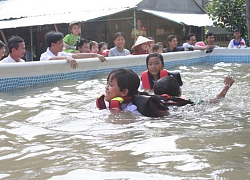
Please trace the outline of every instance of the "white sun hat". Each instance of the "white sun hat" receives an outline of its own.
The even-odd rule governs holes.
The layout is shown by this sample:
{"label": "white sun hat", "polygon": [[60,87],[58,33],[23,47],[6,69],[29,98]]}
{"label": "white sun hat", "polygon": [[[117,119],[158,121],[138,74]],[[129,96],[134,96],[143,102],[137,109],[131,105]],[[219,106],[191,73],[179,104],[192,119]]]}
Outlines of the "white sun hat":
{"label": "white sun hat", "polygon": [[153,40],[147,38],[142,36],[139,36],[136,41],[134,45],[133,45],[131,49],[133,50],[135,47],[141,44],[148,42],[153,42]]}

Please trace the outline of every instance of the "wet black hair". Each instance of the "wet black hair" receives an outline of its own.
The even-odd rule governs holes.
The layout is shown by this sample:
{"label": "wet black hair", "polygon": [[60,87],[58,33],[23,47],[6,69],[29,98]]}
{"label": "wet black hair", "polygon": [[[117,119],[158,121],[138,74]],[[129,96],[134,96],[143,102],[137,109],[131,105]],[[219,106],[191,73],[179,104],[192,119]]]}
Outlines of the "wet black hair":
{"label": "wet black hair", "polygon": [[64,38],[64,37],[63,33],[59,32],[51,31],[45,34],[45,41],[48,47],[52,47],[51,46],[52,43],[56,43]]}
{"label": "wet black hair", "polygon": [[121,92],[125,90],[126,89],[128,89],[128,96],[132,96],[136,94],[138,94],[138,89],[140,84],[140,80],[138,76],[133,70],[129,69],[115,69],[117,70],[113,70],[109,75],[107,79],[107,82],[112,81],[115,77],[117,80],[118,87],[119,87]]}
{"label": "wet black hair", "polygon": [[171,96],[179,96],[177,97],[181,96],[180,86],[176,79],[174,77],[170,76],[166,76],[160,79],[155,82],[153,88],[154,90],[154,94],[158,95],[167,94]]}

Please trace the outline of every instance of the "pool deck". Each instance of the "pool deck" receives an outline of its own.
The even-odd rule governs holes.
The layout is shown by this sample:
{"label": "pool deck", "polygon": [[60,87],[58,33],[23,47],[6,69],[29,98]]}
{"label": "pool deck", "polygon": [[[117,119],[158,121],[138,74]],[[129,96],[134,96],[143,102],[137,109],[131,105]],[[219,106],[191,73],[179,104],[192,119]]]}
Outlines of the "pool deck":
{"label": "pool deck", "polygon": [[[145,64],[147,55],[130,55],[132,56],[114,57],[107,57],[108,62],[100,62],[98,58],[84,59],[77,59],[78,69],[72,69],[69,64],[66,60],[50,61],[42,62],[38,61],[21,63],[0,63],[0,91],[5,91],[18,88],[34,86],[50,82],[55,82],[65,80],[82,80],[90,78],[94,75],[103,73],[108,74],[112,70],[118,68],[128,68],[132,69],[136,72],[141,72],[147,69]],[[230,49],[220,48],[215,50],[211,53],[206,53],[203,51],[195,50],[197,51],[192,51],[168,53],[163,53],[164,61],[165,68],[169,68],[180,65],[191,65],[196,63],[209,62],[214,63],[221,62],[250,63],[250,48],[240,49]]]}

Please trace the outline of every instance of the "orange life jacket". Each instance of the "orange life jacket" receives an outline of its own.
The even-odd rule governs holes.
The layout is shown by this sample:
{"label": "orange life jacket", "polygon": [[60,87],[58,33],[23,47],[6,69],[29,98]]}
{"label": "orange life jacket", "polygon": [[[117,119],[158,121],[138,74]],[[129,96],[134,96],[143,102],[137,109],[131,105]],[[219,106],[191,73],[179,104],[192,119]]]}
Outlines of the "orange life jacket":
{"label": "orange life jacket", "polygon": [[[141,77],[143,88],[146,89],[152,89],[154,88],[150,86],[150,82],[149,75],[148,71],[144,71],[144,73],[143,71]],[[168,71],[164,69],[160,71],[160,78],[167,76],[168,76]]]}
{"label": "orange life jacket", "polygon": [[[132,97],[124,96],[126,97],[116,97],[111,100],[109,104],[109,109],[118,110],[122,110],[121,105],[123,103],[128,103],[132,101]],[[99,95],[101,96],[97,97],[96,102],[96,106],[100,109],[105,109],[107,108],[105,103],[104,100],[104,95]]]}

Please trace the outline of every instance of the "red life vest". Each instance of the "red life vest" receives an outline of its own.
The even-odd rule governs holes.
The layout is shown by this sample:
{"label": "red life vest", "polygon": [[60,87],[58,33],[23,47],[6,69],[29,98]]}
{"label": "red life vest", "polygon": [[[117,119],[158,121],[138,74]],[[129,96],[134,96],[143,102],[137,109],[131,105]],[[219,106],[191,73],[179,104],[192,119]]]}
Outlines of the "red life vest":
{"label": "red life vest", "polygon": [[[109,109],[118,110],[122,110],[121,105],[123,103],[128,103],[132,101],[132,97],[124,96],[126,97],[118,97],[112,98],[112,99],[109,104]],[[104,100],[104,95],[100,95],[102,96],[97,97],[96,102],[96,106],[100,109],[105,109],[107,108],[105,103]]]}
{"label": "red life vest", "polygon": [[[148,71],[144,71],[144,73],[143,71],[141,77],[143,88],[146,89],[152,89],[150,86],[149,78]],[[168,76],[168,71],[164,69],[160,71],[160,78],[167,76]]]}

